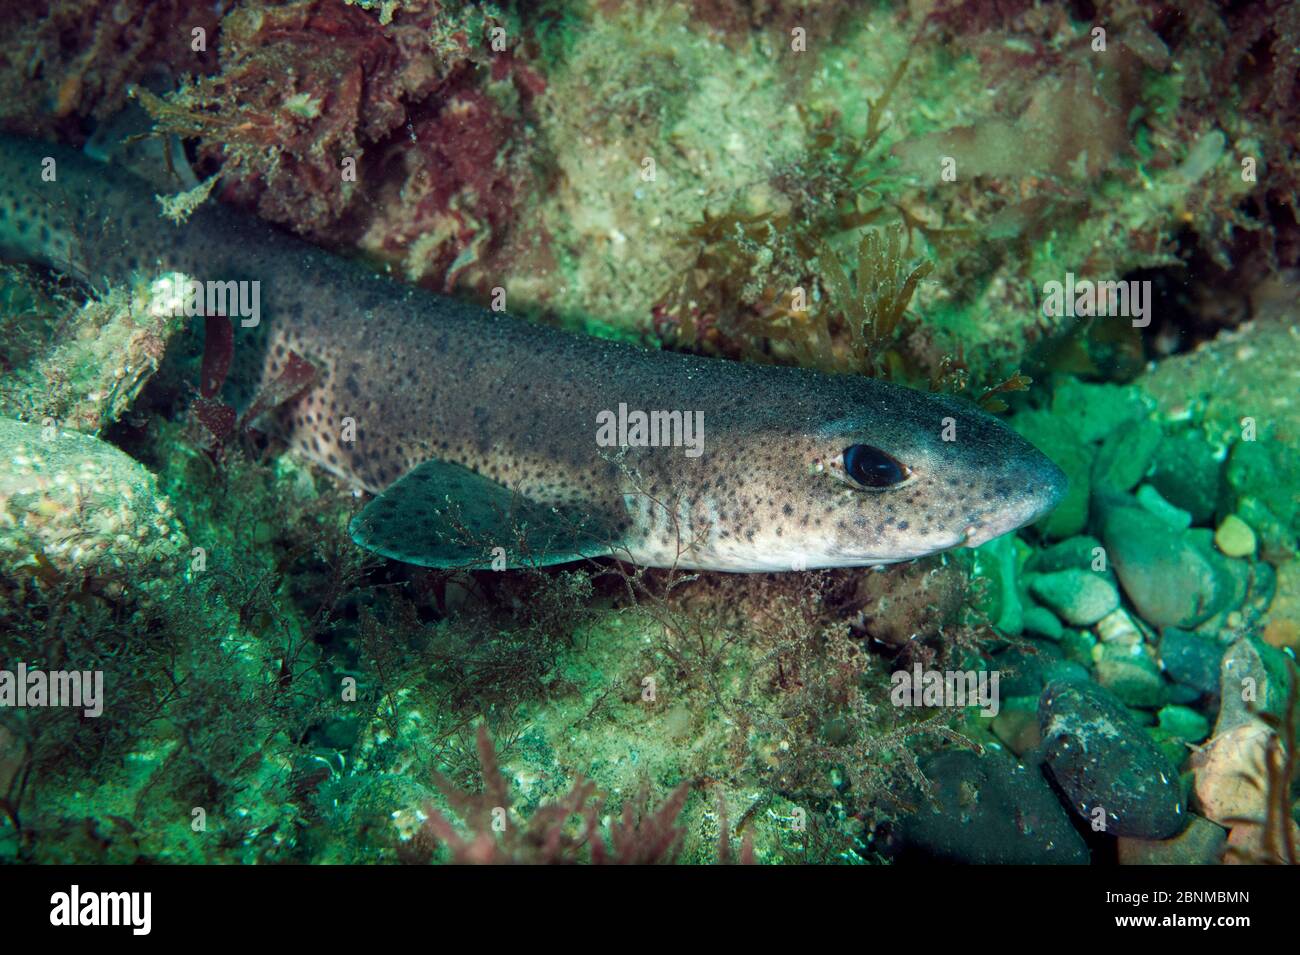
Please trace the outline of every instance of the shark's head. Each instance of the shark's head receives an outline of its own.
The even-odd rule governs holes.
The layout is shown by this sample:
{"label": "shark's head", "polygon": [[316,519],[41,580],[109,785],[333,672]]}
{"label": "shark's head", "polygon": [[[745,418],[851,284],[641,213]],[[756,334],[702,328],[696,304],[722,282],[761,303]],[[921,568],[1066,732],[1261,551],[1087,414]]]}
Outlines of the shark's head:
{"label": "shark's head", "polygon": [[1068,487],[1064,473],[1030,443],[996,419],[967,402],[866,379],[845,377],[834,381],[829,394],[790,409],[784,420],[764,422],[761,440],[751,433],[744,445],[729,446],[725,436],[712,443],[712,471],[728,470],[720,481],[715,475],[703,502],[713,524],[690,563],[699,567],[728,570],[771,570],[880,564],[906,560],[961,546],[975,546],[1037,520],[1057,505]]}

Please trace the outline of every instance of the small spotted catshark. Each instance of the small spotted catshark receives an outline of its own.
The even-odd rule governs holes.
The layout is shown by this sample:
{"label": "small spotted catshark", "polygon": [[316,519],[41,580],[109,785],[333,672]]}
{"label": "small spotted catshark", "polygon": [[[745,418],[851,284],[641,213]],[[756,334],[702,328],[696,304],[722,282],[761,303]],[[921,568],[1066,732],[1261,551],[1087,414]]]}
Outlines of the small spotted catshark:
{"label": "small spotted catshark", "polygon": [[[611,555],[644,565],[745,572],[881,564],[981,543],[1031,522],[1050,510],[1064,494],[1066,478],[1043,454],[999,421],[961,400],[861,377],[712,359],[607,342],[554,330],[406,286],[211,202],[181,226],[161,219],[153,188],[130,173],[58,147],[0,137],[0,248],[99,285],[176,272],[204,281],[260,282],[261,328],[240,333],[236,350],[266,382],[277,377],[294,354],[312,363],[317,374],[307,389],[260,422],[320,466],[375,496],[350,526],[357,544],[396,559],[429,567],[520,566]],[[697,448],[635,438],[646,416],[658,423],[685,421],[695,425]]]}

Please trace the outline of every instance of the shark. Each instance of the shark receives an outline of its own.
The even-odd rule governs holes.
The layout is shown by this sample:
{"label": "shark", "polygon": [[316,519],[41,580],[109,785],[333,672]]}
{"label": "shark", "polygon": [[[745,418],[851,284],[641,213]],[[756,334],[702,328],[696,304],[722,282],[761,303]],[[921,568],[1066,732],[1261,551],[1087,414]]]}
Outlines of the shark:
{"label": "shark", "polygon": [[260,382],[274,381],[293,361],[308,361],[316,373],[301,393],[265,413],[259,423],[291,448],[368,497],[349,525],[356,545],[398,561],[433,568],[520,568],[610,556],[644,566],[731,572],[763,572],[887,564],[983,543],[1033,522],[1051,510],[1066,493],[1066,476],[1050,459],[1005,424],[964,400],[862,376],[697,356],[574,334],[401,283],[358,261],[331,253],[218,202],[204,203],[181,225],[161,216],[153,184],[129,171],[57,145],[0,135],[0,254],[57,269],[95,288],[169,274],[256,290],[257,310],[237,333],[237,357]]}

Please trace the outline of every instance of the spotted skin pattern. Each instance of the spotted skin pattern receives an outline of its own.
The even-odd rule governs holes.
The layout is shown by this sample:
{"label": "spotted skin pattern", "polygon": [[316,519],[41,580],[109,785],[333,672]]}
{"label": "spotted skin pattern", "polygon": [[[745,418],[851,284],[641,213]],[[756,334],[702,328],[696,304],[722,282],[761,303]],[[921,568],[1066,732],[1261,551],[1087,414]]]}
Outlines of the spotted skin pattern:
{"label": "spotted skin pattern", "polygon": [[[1066,478],[1046,457],[1000,422],[965,402],[866,378],[711,359],[606,342],[542,327],[399,283],[212,202],[179,227],[161,219],[153,189],[131,175],[56,146],[0,137],[0,252],[48,264],[98,286],[176,270],[199,280],[258,280],[261,284],[261,327],[237,335],[236,353],[265,381],[282,371],[291,351],[312,362],[319,374],[308,390],[265,421],[297,451],[357,487],[377,494],[422,462],[436,459],[462,466],[534,504],[595,516],[610,531],[609,551],[644,565],[738,571],[761,571],[888,563],[984,541],[1040,518],[1064,496]],[[703,454],[690,458],[682,447],[602,448],[597,442],[597,415],[623,404],[631,409],[703,412]],[[855,443],[880,449],[908,468],[908,478],[890,489],[865,489],[844,473],[843,451]],[[45,158],[56,160],[55,181],[41,178]],[[414,550],[402,559],[437,565]]]}

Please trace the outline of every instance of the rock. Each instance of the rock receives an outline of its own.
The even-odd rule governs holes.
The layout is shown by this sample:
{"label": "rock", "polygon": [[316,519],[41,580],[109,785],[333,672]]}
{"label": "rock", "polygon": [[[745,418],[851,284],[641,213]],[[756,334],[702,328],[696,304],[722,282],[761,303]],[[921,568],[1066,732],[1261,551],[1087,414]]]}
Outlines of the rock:
{"label": "rock", "polygon": [[1170,705],[1162,708],[1158,714],[1159,726],[1175,736],[1190,743],[1199,743],[1207,737],[1210,729],[1208,720],[1197,711],[1186,706]]}
{"label": "rock", "polygon": [[[1189,747],[1186,741],[1158,725],[1155,721],[1155,714],[1148,711],[1130,711],[1136,714],[1150,718],[1152,722],[1144,725],[1150,737],[1171,765],[1181,768],[1189,754]],[[1184,796],[1188,795],[1187,787],[1184,787]]]}
{"label": "rock", "polygon": [[1211,608],[1213,613],[1239,609],[1245,599],[1251,584],[1251,563],[1247,560],[1225,556],[1216,546],[1214,534],[1209,528],[1193,528],[1186,532],[1186,540],[1200,551],[1212,565],[1222,586]]}
{"label": "rock", "polygon": [[1040,606],[1034,605],[1025,608],[1023,614],[1023,629],[1028,632],[1053,641],[1060,641],[1064,629],[1055,614]]}
{"label": "rock", "polygon": [[[1169,683],[1168,688],[1168,699],[1171,704],[1190,706],[1202,702],[1203,695],[1190,687],[1176,683]],[[1217,699],[1213,702],[1217,707]]]}
{"label": "rock", "polygon": [[1020,756],[1037,748],[1041,741],[1036,712],[1037,704],[1037,695],[1032,696],[1015,697],[1005,700],[997,716],[990,721],[992,731],[1015,755]]}
{"label": "rock", "polygon": [[926,559],[895,565],[876,572],[859,575],[855,600],[863,608],[862,629],[871,637],[889,645],[900,646],[915,638],[936,633],[952,623],[965,601],[968,580],[966,570],[957,563],[936,558]]}
{"label": "rock", "polygon": [[1123,608],[1117,608],[1097,622],[1095,629],[1101,642],[1115,648],[1127,648],[1131,650],[1144,644],[1144,634],[1136,622]]}
{"label": "rock", "polygon": [[1089,626],[1100,620],[1119,606],[1119,594],[1109,580],[1088,570],[1068,569],[1034,576],[1030,582],[1030,590],[1036,597],[1053,610],[1066,622],[1076,626]]}
{"label": "rock", "polygon": [[1046,767],[1076,813],[1091,824],[1100,825],[1111,834],[1163,840],[1176,834],[1187,823],[1178,776],[1168,759],[1115,698],[1101,687],[1088,683],[1054,681],[1046,687],[1038,705]]}
{"label": "rock", "polygon": [[1063,633],[1059,644],[1066,659],[1087,668],[1091,668],[1093,664],[1093,655],[1097,642],[1096,636],[1086,631],[1072,630],[1067,629]]}
{"label": "rock", "polygon": [[[1294,284],[1270,306],[1272,317],[1262,317],[1214,337],[1191,352],[1178,354],[1154,364],[1135,384],[1156,401],[1164,419],[1189,421],[1188,434],[1203,435],[1212,448],[1224,448],[1249,434],[1242,418],[1247,416],[1258,445],[1295,446],[1300,432],[1300,404],[1296,400],[1295,355],[1300,336],[1295,323]],[[1284,495],[1296,486],[1274,462],[1272,483]],[[1180,506],[1192,508],[1168,494]]]}
{"label": "rock", "polygon": [[1035,524],[1046,538],[1053,539],[1065,538],[1076,534],[1083,529],[1087,522],[1090,493],[1089,472],[1092,457],[1085,449],[1058,442],[1041,449],[1067,474],[1069,484],[1066,494],[1055,509]]}
{"label": "rock", "polygon": [[1227,838],[1227,831],[1222,827],[1200,816],[1191,815],[1186,829],[1174,838],[1163,840],[1147,840],[1130,837],[1121,837],[1118,841],[1118,858],[1121,865],[1210,865],[1220,862]]}
{"label": "rock", "polygon": [[1214,540],[1220,551],[1228,557],[1248,557],[1254,554],[1257,544],[1254,531],[1240,518],[1233,514],[1225,518],[1216,531]]}
{"label": "rock", "polygon": [[[1230,448],[1220,482],[1174,460],[1167,471],[1172,475],[1182,471],[1190,488],[1200,489],[1208,502],[1210,486],[1220,485],[1213,506],[1238,515],[1255,530],[1264,557],[1278,563],[1294,553],[1300,518],[1300,449],[1300,403],[1296,399],[1295,353],[1300,336],[1295,320],[1294,283],[1285,293],[1277,294],[1258,318],[1214,337],[1194,350],[1157,362],[1136,384],[1156,401],[1164,418],[1189,422],[1187,434],[1203,437],[1217,456]],[[1161,449],[1153,482],[1171,501],[1195,513],[1198,523],[1209,519],[1209,510],[1192,506],[1162,482]]]}
{"label": "rock", "polygon": [[1147,416],[1149,408],[1149,401],[1134,387],[1108,384],[1091,384],[1071,378],[1065,380],[1053,394],[1052,418],[1069,423],[1084,443],[1100,441],[1123,424]]}
{"label": "rock", "polygon": [[1216,612],[1230,583],[1221,579],[1219,569],[1193,542],[1141,508],[1121,503],[1108,503],[1102,506],[1102,539],[1125,592],[1143,618],[1154,626],[1194,627]]}
{"label": "rock", "polygon": [[1263,771],[1273,733],[1262,721],[1255,720],[1216,736],[1191,757],[1197,805],[1209,819],[1230,826],[1236,818],[1265,818],[1268,783]]}
{"label": "rock", "polygon": [[1220,709],[1214,732],[1216,737],[1238,727],[1256,722],[1257,714],[1266,713],[1281,718],[1285,709],[1288,684],[1288,659],[1285,654],[1253,638],[1243,637],[1232,644],[1222,658],[1220,673]]}
{"label": "rock", "polygon": [[1108,434],[1101,445],[1093,464],[1092,481],[1094,487],[1122,492],[1129,491],[1143,479],[1152,463],[1162,438],[1162,431],[1159,424],[1148,418],[1126,420]]}
{"label": "rock", "polygon": [[1045,682],[1060,681],[1068,681],[1088,682],[1093,678],[1090,669],[1082,664],[1073,660],[1061,659],[1053,661],[1044,671]]}
{"label": "rock", "polygon": [[1264,503],[1253,497],[1238,498],[1236,505],[1236,513],[1255,531],[1259,544],[1259,556],[1265,560],[1280,564],[1295,556],[1297,552],[1296,534],[1273,514]]}
{"label": "rock", "polygon": [[1144,510],[1168,524],[1171,528],[1177,531],[1185,530],[1193,524],[1193,515],[1189,512],[1175,506],[1160,496],[1159,492],[1150,484],[1143,484],[1135,494],[1136,501]]}
{"label": "rock", "polygon": [[1104,549],[1100,541],[1093,537],[1085,535],[1079,535],[1059,542],[1045,550],[1034,553],[1026,563],[1026,570],[1036,573],[1048,573],[1069,569],[1083,569],[1103,573],[1107,571]]}
{"label": "rock", "polygon": [[[1037,697],[1048,680],[1047,673],[1054,660],[1046,654],[1014,648],[1010,648],[994,655],[992,665],[999,673],[999,693],[1002,698],[1029,696]],[[1055,651],[1054,645],[1042,645],[1045,651]]]}
{"label": "rock", "polygon": [[[1279,832],[1270,832],[1266,825],[1252,822],[1238,822],[1229,830],[1224,860],[1225,864],[1244,864],[1259,865],[1294,864],[1294,859],[1288,857],[1282,846]],[[1293,819],[1287,819],[1290,830],[1290,845],[1300,847],[1300,828]]]}
{"label": "rock", "polygon": [[95,435],[122,418],[158,367],[170,340],[187,326],[185,318],[159,315],[154,311],[154,276],[138,275],[135,279],[101,292],[81,307],[65,311],[45,352],[13,368],[5,361],[6,387],[0,391],[0,415],[52,423],[55,427]]}
{"label": "rock", "polygon": [[[1278,586],[1278,571],[1273,565],[1264,561],[1255,560],[1247,563],[1250,573],[1249,592],[1243,609],[1253,612],[1257,618],[1263,616],[1270,606],[1277,592]],[[1292,586],[1290,579],[1287,580],[1288,587]]]}
{"label": "rock", "polygon": [[1150,480],[1153,487],[1165,501],[1189,515],[1189,523],[1204,523],[1213,517],[1218,499],[1221,464],[1214,449],[1202,434],[1194,430],[1163,437],[1157,450]]}
{"label": "rock", "polygon": [[1220,663],[1225,649],[1215,642],[1180,629],[1169,627],[1164,630],[1159,646],[1159,662],[1169,678],[1206,696],[1217,696],[1220,684]]}
{"label": "rock", "polygon": [[1259,439],[1261,440],[1238,440],[1233,446],[1229,456],[1225,476],[1232,502],[1247,498],[1258,500],[1273,515],[1294,534],[1300,526],[1300,495],[1296,495],[1295,489],[1300,486],[1300,453],[1284,441]]}
{"label": "rock", "polygon": [[1037,769],[1020,765],[1006,754],[990,749],[982,757],[968,751],[946,750],[923,758],[920,766],[932,784],[937,810],[922,798],[917,812],[898,821],[897,831],[899,859],[972,864],[1085,864],[1090,860],[1088,850]]}
{"label": "rock", "polygon": [[1263,619],[1262,634],[1264,641],[1275,648],[1300,650],[1300,559],[1293,558],[1278,566],[1275,592]]}
{"label": "rock", "polygon": [[142,465],[112,445],[87,435],[0,418],[0,499],[0,572],[5,576],[72,577],[113,597],[129,591],[138,595],[176,581],[189,551],[186,536],[167,499],[158,490],[154,478]]}
{"label": "rock", "polygon": [[1094,673],[1097,682],[1111,692],[1115,697],[1128,706],[1145,709],[1154,709],[1163,705],[1168,699],[1164,682],[1155,663],[1142,653],[1135,653],[1123,648],[1113,651],[1111,647],[1103,646],[1102,656],[1096,660]]}
{"label": "rock", "polygon": [[1020,556],[1015,535],[1003,535],[982,545],[975,550],[976,560],[974,575],[986,582],[976,606],[988,617],[991,624],[999,633],[1016,636],[1023,630],[1023,610],[1018,583]]}

